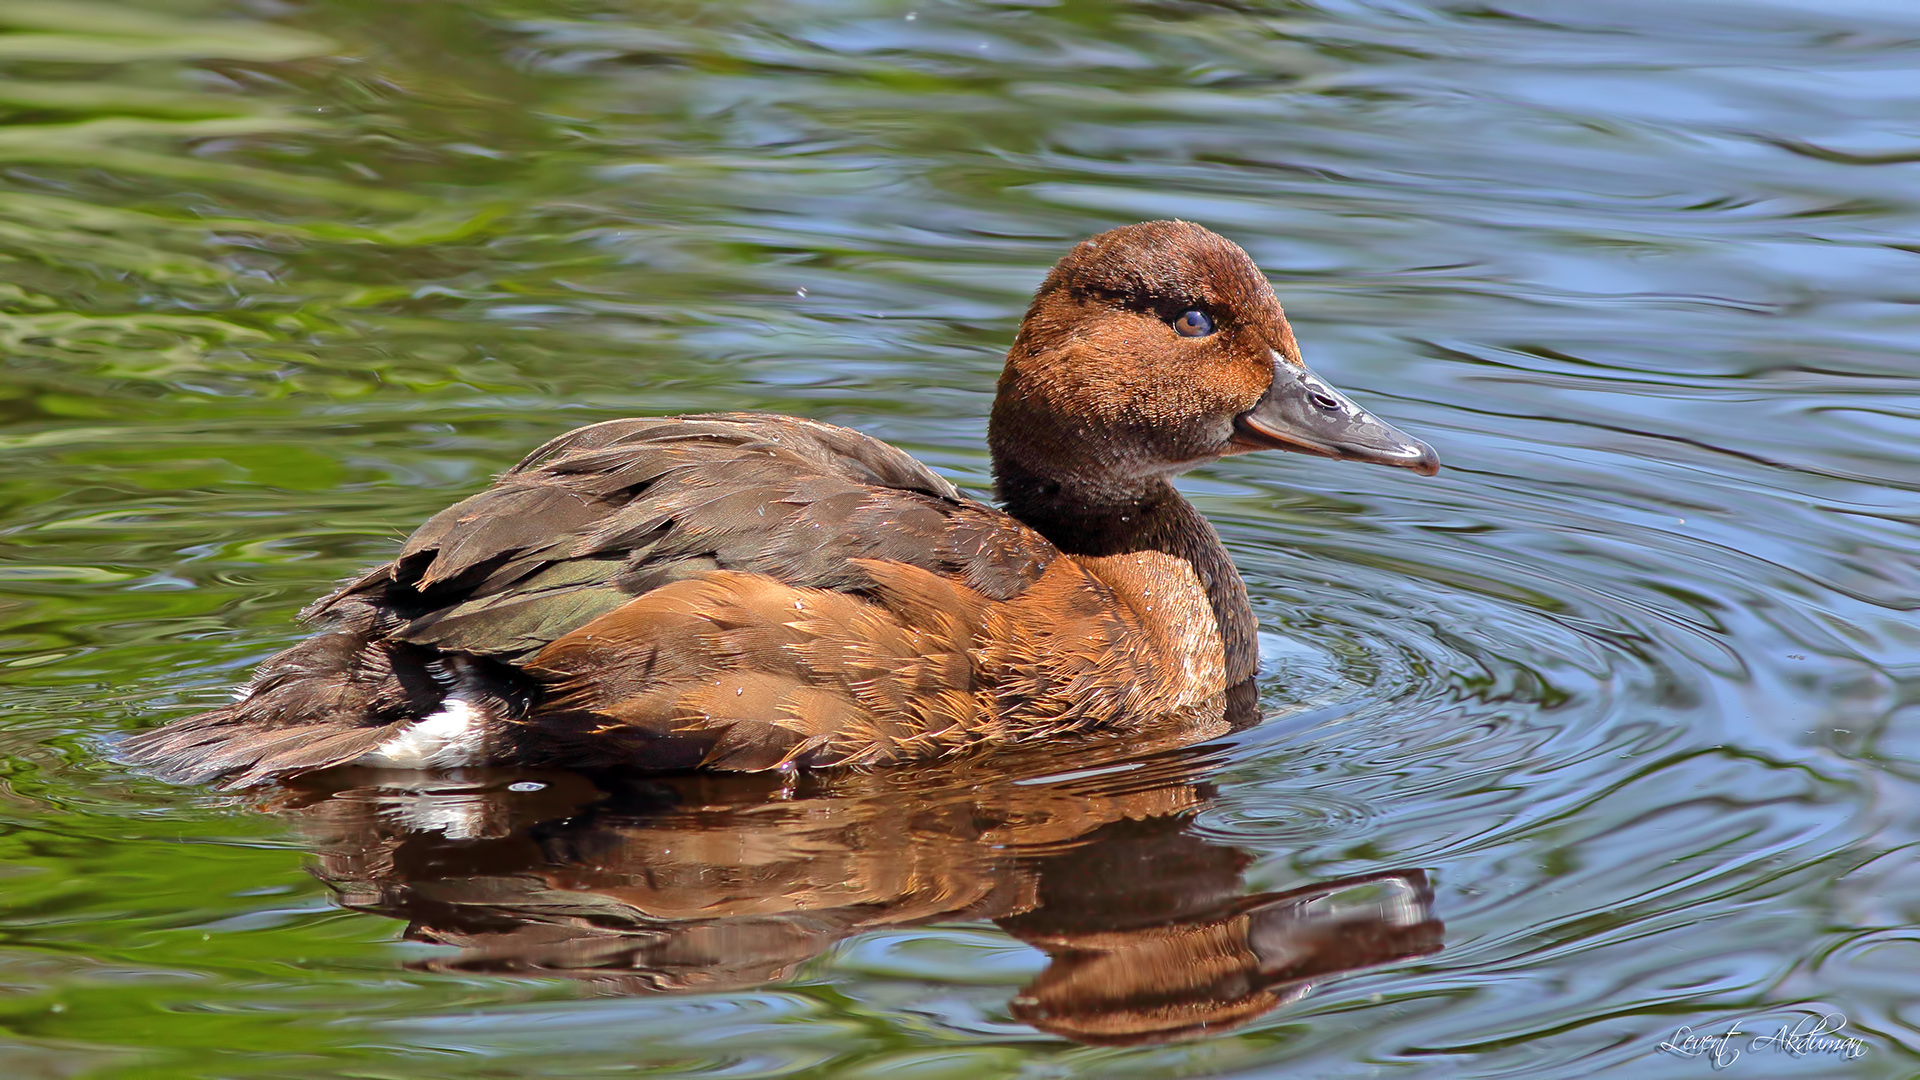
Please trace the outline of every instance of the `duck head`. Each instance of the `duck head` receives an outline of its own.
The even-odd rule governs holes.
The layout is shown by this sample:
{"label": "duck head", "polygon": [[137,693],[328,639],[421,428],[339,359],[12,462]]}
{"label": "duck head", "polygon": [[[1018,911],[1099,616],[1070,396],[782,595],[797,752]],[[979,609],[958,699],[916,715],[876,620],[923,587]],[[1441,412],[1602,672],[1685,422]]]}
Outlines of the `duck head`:
{"label": "duck head", "polygon": [[1115,229],[1082,242],[1057,263],[1040,287],[1010,351],[993,410],[989,439],[1002,488],[1044,486],[1050,497],[1091,505],[1134,502],[1172,474],[1229,454],[1272,448],[1406,468],[1429,476],[1439,469],[1433,449],[1367,413],[1305,366],[1291,328],[1267,280],[1242,248],[1201,226],[1179,221],[1154,221]]}

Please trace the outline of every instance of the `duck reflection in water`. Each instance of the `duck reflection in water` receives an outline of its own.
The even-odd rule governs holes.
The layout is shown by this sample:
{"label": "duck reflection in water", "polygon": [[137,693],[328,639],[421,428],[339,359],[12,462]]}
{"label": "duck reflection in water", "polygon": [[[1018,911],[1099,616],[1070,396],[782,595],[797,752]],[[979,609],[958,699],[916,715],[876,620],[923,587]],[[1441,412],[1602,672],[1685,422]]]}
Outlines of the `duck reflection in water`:
{"label": "duck reflection in water", "polygon": [[420,963],[424,969],[575,977],[611,993],[726,992],[776,982],[839,941],[867,931],[982,918],[1048,955],[1048,966],[1010,1002],[1013,1018],[1060,1037],[1101,1044],[1168,1042],[1234,1027],[1301,997],[1336,974],[1438,951],[1442,932],[1425,874],[1415,868],[1326,881],[1284,891],[1246,894],[1242,875],[1253,856],[1196,832],[1192,821],[1214,795],[1205,775],[1222,762],[1219,752],[1190,748],[1138,757],[1138,746],[1089,747],[1074,755],[871,772],[622,776],[497,770],[427,773],[350,768],[308,777],[283,804],[302,818],[318,850],[318,872],[347,907],[407,920],[406,938],[457,949]]}

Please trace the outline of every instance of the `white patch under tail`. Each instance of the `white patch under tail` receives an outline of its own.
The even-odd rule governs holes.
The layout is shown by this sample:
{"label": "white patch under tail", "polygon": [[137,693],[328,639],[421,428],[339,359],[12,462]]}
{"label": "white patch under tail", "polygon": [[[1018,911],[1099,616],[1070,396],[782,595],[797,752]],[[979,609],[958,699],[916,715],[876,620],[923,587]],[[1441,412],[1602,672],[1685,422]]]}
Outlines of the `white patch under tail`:
{"label": "white patch under tail", "polygon": [[438,711],[416,722],[357,760],[354,764],[400,768],[443,768],[482,764],[484,759],[485,739],[489,718],[484,709],[458,697],[449,696]]}

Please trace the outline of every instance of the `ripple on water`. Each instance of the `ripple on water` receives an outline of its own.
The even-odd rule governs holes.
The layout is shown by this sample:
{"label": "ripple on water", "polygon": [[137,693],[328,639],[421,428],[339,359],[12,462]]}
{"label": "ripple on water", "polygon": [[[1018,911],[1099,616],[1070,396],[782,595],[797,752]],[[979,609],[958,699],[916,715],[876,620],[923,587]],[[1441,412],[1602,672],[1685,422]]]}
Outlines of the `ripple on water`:
{"label": "ripple on water", "polygon": [[1196,827],[1231,841],[1278,847],[1328,842],[1337,838],[1355,839],[1364,833],[1372,814],[1365,803],[1329,792],[1298,791],[1298,782],[1290,778],[1276,783],[1236,785],[1231,793],[1213,802]]}

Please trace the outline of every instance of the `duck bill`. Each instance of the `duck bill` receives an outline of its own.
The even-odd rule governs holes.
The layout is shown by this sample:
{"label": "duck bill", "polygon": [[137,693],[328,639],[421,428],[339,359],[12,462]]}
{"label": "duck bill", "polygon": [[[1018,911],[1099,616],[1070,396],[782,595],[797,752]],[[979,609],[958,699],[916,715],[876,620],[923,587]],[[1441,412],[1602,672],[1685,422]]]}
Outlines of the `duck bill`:
{"label": "duck bill", "polygon": [[1254,408],[1236,418],[1232,445],[1243,450],[1281,449],[1344,460],[1402,467],[1430,477],[1439,470],[1439,460],[1431,447],[1372,416],[1304,366],[1275,357],[1273,383]]}

